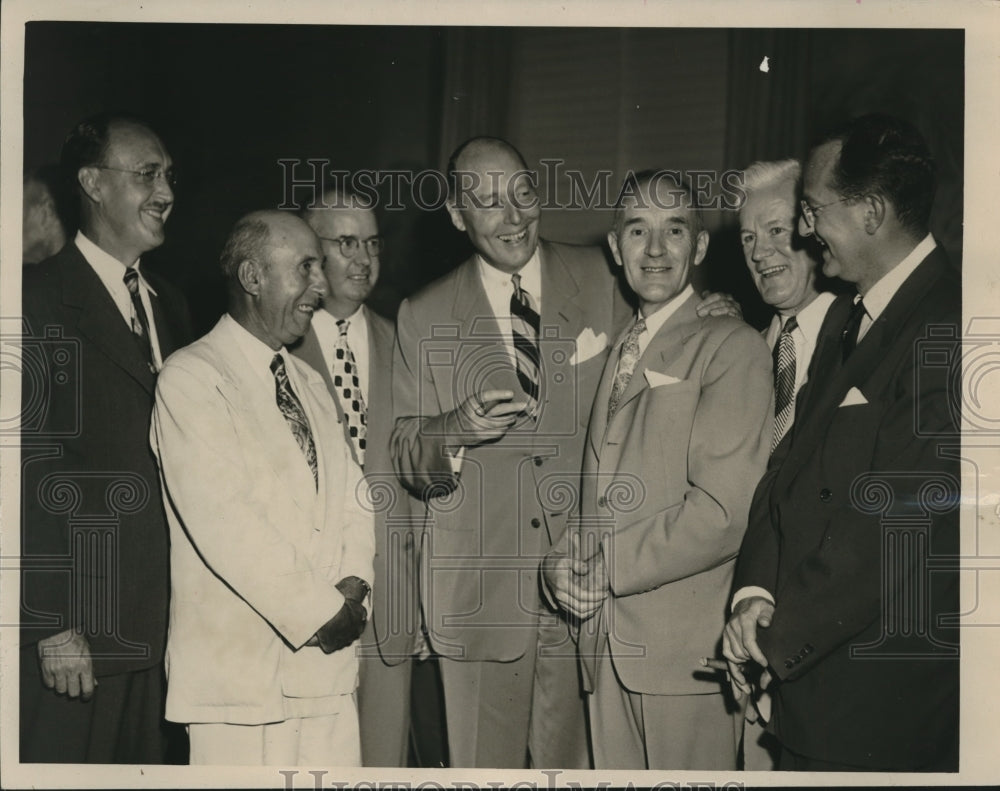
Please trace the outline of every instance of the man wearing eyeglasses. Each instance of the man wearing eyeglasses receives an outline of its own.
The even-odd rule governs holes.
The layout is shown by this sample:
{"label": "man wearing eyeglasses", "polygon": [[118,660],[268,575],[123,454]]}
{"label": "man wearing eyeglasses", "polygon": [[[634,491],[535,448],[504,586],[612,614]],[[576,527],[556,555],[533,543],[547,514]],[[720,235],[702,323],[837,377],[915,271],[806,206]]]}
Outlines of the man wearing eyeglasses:
{"label": "man wearing eyeglasses", "polygon": [[371,502],[362,504],[375,513],[376,554],[371,617],[360,645],[360,676],[358,696],[363,766],[406,766],[409,741],[411,657],[420,619],[414,576],[414,541],[409,519],[409,497],[398,483],[389,455],[389,437],[392,426],[392,369],[394,324],[364,305],[379,278],[382,243],[373,209],[356,194],[333,190],[323,195],[319,205],[305,208],[301,215],[319,237],[326,260],[327,293],[321,310],[314,314],[310,330],[292,352],[322,374],[335,403],[346,439],[373,492]]}
{"label": "man wearing eyeglasses", "polygon": [[770,467],[757,490],[736,573],[733,614],[724,630],[723,647],[732,677],[742,692],[750,692],[750,671],[764,669],[773,679],[774,715],[769,726],[781,744],[778,769],[822,771],[958,771],[958,528],[960,425],[953,380],[961,319],[960,279],[928,230],[935,187],[934,165],[926,144],[913,125],[894,117],[871,115],[855,119],[811,151],[804,173],[801,233],[814,236],[823,248],[823,272],[855,284],[858,294],[837,301],[817,345],[813,378],[803,398],[787,454]]}
{"label": "man wearing eyeglasses", "polygon": [[194,335],[181,293],[140,265],[140,257],[161,245],[174,200],[172,161],[160,138],[141,121],[103,115],[83,121],[67,136],[60,163],[80,198],[80,226],[73,240],[52,258],[24,272],[23,308],[26,324],[22,422],[23,484],[20,736],[22,762],[163,763],[168,732],[163,721],[163,658],[168,606],[168,538],[154,457],[149,446],[149,426],[156,375],[166,357]]}

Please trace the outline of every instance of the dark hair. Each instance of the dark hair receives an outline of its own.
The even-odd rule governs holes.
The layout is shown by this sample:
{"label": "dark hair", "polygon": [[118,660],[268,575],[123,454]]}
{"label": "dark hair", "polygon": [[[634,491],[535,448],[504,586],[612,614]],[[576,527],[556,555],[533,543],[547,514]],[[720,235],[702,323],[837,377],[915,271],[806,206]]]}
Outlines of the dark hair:
{"label": "dark hair", "polygon": [[650,168],[635,172],[629,171],[618,194],[614,207],[613,228],[620,234],[623,218],[624,201],[627,195],[635,195],[640,187],[655,181],[667,180],[686,196],[691,217],[691,226],[692,236],[696,238],[704,229],[704,225],[699,206],[693,190],[689,182],[681,176],[680,171],[664,169]]}
{"label": "dark hair", "polygon": [[903,119],[883,114],[870,114],[853,119],[826,137],[825,142],[840,141],[842,145],[839,157],[832,170],[833,188],[844,196],[871,194],[879,195],[892,204],[901,225],[914,235],[926,235],[936,187],[935,164],[924,139],[914,125]]}
{"label": "dark hair", "polygon": [[61,151],[60,162],[63,178],[66,184],[78,189],[77,175],[80,168],[101,162],[105,157],[109,142],[111,129],[116,126],[128,124],[138,126],[153,132],[145,121],[135,117],[102,113],[83,120],[71,131],[65,140]]}
{"label": "dark hair", "polygon": [[239,265],[242,261],[252,258],[258,258],[264,266],[268,262],[260,256],[261,251],[270,239],[270,229],[268,223],[259,217],[252,214],[239,219],[227,238],[220,256],[220,267],[223,274],[230,281],[235,280]]}
{"label": "dark hair", "polygon": [[475,136],[464,141],[453,151],[447,163],[446,174],[449,196],[454,198],[457,192],[456,175],[458,173],[457,162],[466,149],[475,145],[484,145],[507,150],[517,158],[524,170],[528,170],[526,161],[517,148],[507,141],[501,138],[489,136]]}

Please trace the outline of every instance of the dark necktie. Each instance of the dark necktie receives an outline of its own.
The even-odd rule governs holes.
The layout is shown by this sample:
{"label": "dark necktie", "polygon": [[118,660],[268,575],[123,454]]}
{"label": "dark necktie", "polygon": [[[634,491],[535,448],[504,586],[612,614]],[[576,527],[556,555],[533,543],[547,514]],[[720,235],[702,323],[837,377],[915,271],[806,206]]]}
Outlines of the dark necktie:
{"label": "dark necktie", "polygon": [[143,357],[151,371],[155,373],[155,366],[152,351],[149,320],[141,298],[139,283],[139,273],[135,267],[128,267],[125,272],[123,279],[130,293],[134,314],[130,323],[132,331]]}
{"label": "dark necktie", "polygon": [[367,427],[367,410],[360,384],[357,365],[347,337],[349,321],[341,318],[337,323],[339,334],[336,344],[332,372],[334,384],[341,402],[350,437],[354,445],[357,458],[360,466],[364,467]]}
{"label": "dark necktie", "polygon": [[622,344],[614,382],[608,405],[608,421],[609,423],[631,379],[640,356],[638,338],[646,328],[645,320],[640,315],[629,331]]}
{"label": "dark necktie", "polygon": [[853,305],[841,335],[842,349],[842,360],[846,361],[857,345],[859,332],[862,320],[866,313],[862,298],[858,298]]}
{"label": "dark necktie", "polygon": [[279,409],[286,420],[311,470],[318,490],[318,472],[316,451],[314,442],[306,415],[300,401],[292,389],[287,373],[284,360],[280,354],[276,354],[270,363],[270,368],[275,378],[276,388],[276,399]]}
{"label": "dark necktie", "polygon": [[773,351],[773,365],[775,388],[775,419],[771,449],[772,453],[793,422],[796,390],[796,356],[793,332],[797,327],[797,318],[793,316],[786,321]]}
{"label": "dark necktie", "polygon": [[513,274],[512,279],[514,289],[510,302],[512,336],[515,354],[517,376],[523,390],[530,397],[526,410],[529,414],[533,413],[539,397],[540,363],[538,340],[540,329],[540,318],[531,295],[520,286],[520,274]]}

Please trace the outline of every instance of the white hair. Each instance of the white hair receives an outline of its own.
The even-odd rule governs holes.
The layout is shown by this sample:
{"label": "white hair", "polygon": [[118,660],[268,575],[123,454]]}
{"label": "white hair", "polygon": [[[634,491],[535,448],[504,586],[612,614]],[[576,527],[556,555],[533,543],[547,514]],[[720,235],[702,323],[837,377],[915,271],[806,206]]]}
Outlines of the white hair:
{"label": "white hair", "polygon": [[801,165],[797,159],[789,159],[770,161],[757,161],[749,165],[742,173],[742,188],[744,197],[740,202],[739,208],[742,208],[750,194],[754,191],[787,182],[797,185],[801,175]]}

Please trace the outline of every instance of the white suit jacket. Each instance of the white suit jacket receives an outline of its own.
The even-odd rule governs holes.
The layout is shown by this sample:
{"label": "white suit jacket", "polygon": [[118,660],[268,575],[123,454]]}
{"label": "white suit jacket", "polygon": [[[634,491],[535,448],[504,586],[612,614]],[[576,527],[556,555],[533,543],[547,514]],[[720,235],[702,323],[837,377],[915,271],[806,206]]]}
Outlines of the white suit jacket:
{"label": "white suit jacket", "polygon": [[209,334],[170,357],[159,376],[150,437],[159,462],[171,539],[171,606],[166,658],[168,681],[166,716],[171,721],[252,724],[284,720],[289,704],[322,714],[322,698],[351,692],[356,687],[357,663],[354,646],[328,655],[304,644],[344,603],[335,583],[352,574],[371,581],[375,538],[367,488],[338,427],[336,409],[320,374],[286,354],[288,377],[308,417],[317,450],[319,481],[318,488],[287,423],[276,406],[274,389],[251,366],[237,339],[245,330],[226,314]]}

